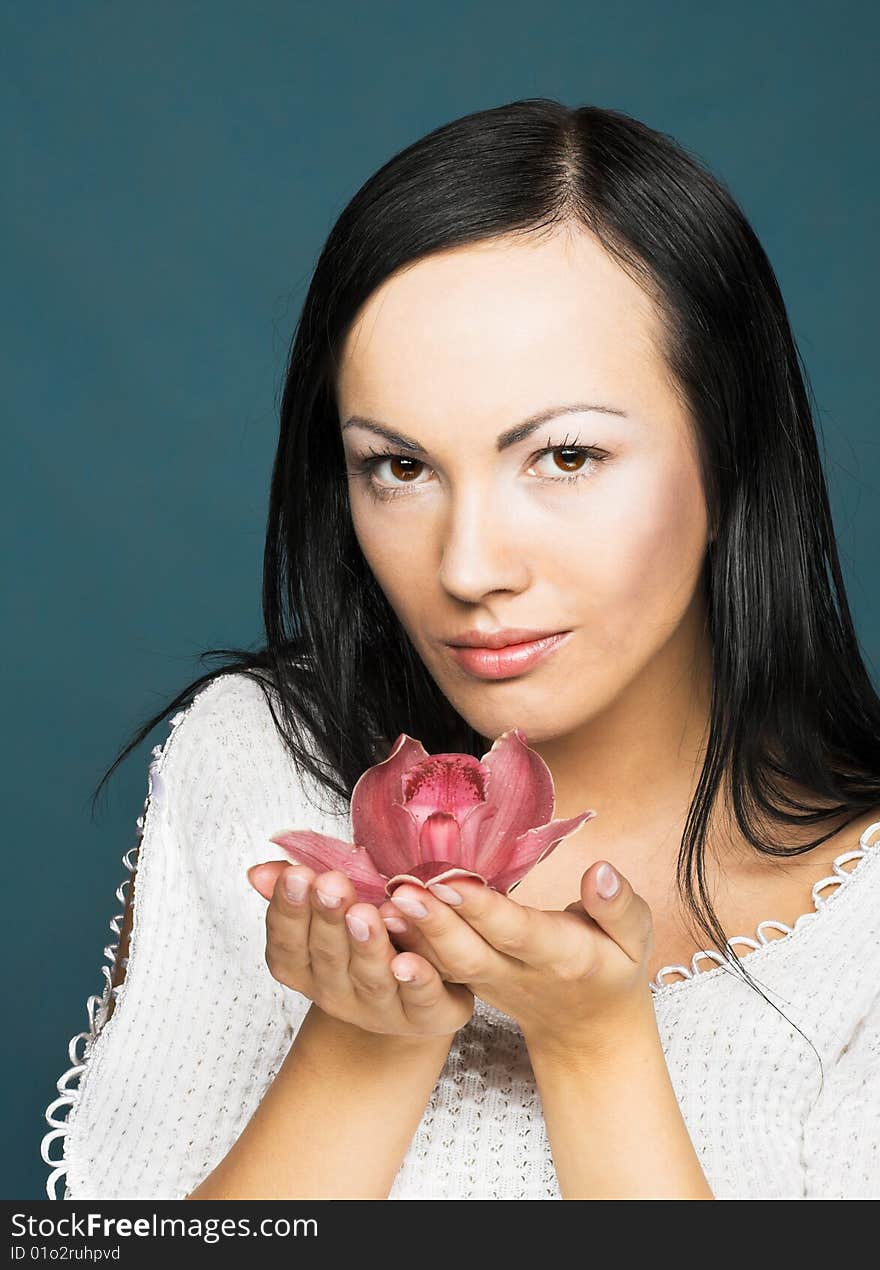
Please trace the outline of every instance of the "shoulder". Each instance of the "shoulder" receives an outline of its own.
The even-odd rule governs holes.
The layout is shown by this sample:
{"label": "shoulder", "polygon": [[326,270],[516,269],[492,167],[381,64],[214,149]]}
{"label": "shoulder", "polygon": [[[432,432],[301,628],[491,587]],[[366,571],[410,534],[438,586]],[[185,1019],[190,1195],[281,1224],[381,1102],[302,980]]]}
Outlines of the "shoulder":
{"label": "shoulder", "polygon": [[[238,833],[246,838],[252,851],[262,844],[262,858],[282,858],[283,850],[265,840],[281,828],[296,824],[335,832],[348,817],[349,806],[321,785],[291,753],[272,714],[283,722],[275,688],[266,680],[266,688],[241,671],[217,677],[198,691],[187,707],[171,718],[169,734],[163,746],[156,746],[150,772],[150,793],[177,827],[203,845],[206,835]],[[305,746],[312,748],[311,734],[303,728]]]}
{"label": "shoulder", "polygon": [[880,821],[875,821],[861,832],[858,842],[845,852],[837,856],[827,877],[814,888],[823,898],[820,902],[838,904],[839,924],[843,937],[837,940],[837,972],[842,986],[861,995],[870,981],[875,989],[880,982]]}
{"label": "shoulder", "polygon": [[183,744],[209,744],[217,734],[218,722],[225,731],[238,729],[243,731],[253,727],[267,710],[263,689],[249,676],[240,671],[217,676],[197,690],[190,702],[169,720],[170,734],[163,748],[168,750],[173,742],[177,747],[185,737]]}
{"label": "shoulder", "polygon": [[236,672],[219,676],[200,688],[189,703],[169,719],[169,732],[163,744],[153,748],[153,774],[194,764],[201,764],[206,772],[243,765],[246,755],[259,755],[260,761],[283,745],[262,687],[247,674]]}
{"label": "shoulder", "polygon": [[836,857],[824,875],[813,886],[814,911],[801,918],[794,928],[801,941],[792,948],[800,957],[798,994],[810,994],[831,1058],[845,1050],[861,1021],[871,1015],[876,1017],[880,1002],[880,835],[880,820],[864,827],[857,841]]}

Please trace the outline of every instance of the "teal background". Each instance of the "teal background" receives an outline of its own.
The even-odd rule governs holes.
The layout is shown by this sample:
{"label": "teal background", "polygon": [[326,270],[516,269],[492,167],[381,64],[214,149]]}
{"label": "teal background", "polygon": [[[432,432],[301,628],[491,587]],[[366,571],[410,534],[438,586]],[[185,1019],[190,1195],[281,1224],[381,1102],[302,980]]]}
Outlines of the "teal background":
{"label": "teal background", "polygon": [[258,640],[262,535],[285,352],[314,262],[335,217],[360,184],[392,154],[443,121],[521,97],[543,96],[622,109],[673,135],[730,185],[771,256],[815,390],[839,543],[862,646],[876,682],[880,648],[877,523],[880,459],[876,381],[878,8],[866,3],[520,3],[232,3],[34,3],[1,6],[0,127],[3,136],[4,428],[3,530],[8,562],[5,596],[4,901],[3,1198],[45,1198],[44,1113],[68,1064],[67,1041],[87,1026],[85,999],[104,988],[102,948],[115,939],[108,925],[144,798],[149,749],[168,735],[163,723],[117,774],[95,821],[88,802],[100,775],[135,727],[199,672],[198,651]]}

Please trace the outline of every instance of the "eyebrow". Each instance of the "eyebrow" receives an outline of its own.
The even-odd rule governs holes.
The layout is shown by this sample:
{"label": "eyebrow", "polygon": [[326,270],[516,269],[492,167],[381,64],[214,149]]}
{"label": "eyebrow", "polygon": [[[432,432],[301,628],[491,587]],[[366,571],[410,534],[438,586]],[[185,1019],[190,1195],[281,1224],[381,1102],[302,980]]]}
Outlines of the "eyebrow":
{"label": "eyebrow", "polygon": [[[542,425],[560,416],[575,413],[597,412],[624,417],[629,417],[625,411],[606,405],[578,403],[549,407],[533,415],[499,435],[496,439],[496,451],[500,452],[524,439]],[[382,436],[402,449],[422,453],[426,453],[416,441],[389,428],[377,421],[363,416],[351,415],[341,427],[342,432],[353,426],[359,426]]]}

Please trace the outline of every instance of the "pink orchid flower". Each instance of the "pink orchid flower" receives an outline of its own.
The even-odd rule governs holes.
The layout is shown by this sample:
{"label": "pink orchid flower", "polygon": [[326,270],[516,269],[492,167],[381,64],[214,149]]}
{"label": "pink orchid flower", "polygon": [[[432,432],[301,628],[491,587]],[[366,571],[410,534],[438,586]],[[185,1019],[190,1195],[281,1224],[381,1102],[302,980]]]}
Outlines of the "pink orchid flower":
{"label": "pink orchid flower", "polygon": [[350,805],[351,843],[315,831],[290,829],[274,833],[269,840],[285,849],[294,860],[318,871],[341,870],[351,879],[359,900],[379,906],[405,881],[422,886],[471,875],[505,895],[565,838],[598,813],[590,809],[570,819],[554,820],[555,796],[552,776],[544,760],[527,745],[524,730],[516,727],[501,734],[481,760],[463,753],[428,754],[420,742],[401,732],[388,758],[368,768],[354,785]]}

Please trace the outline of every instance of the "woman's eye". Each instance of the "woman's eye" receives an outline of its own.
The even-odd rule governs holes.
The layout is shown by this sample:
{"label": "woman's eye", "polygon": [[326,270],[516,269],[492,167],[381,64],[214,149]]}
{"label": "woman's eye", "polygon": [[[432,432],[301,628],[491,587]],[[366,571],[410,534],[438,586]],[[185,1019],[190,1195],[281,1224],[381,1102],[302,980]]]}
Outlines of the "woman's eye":
{"label": "woman's eye", "polygon": [[[423,470],[430,470],[424,462],[409,456],[371,450],[368,454],[355,460],[356,466],[347,468],[347,476],[364,478],[368,493],[377,501],[388,500],[401,495],[410,494],[410,486],[426,484],[424,480],[420,480]],[[378,478],[377,472],[386,463],[390,469],[387,480]]]}
{"label": "woman's eye", "polygon": [[539,475],[544,479],[555,480],[577,479],[590,473],[594,465],[606,456],[592,447],[558,446],[546,448],[538,454],[537,459],[549,459],[550,461]]}
{"label": "woman's eye", "polygon": [[[390,499],[409,492],[411,488],[426,484],[427,480],[420,478],[431,469],[422,460],[399,454],[373,451],[361,459],[359,468],[349,471],[349,475],[366,477],[368,490],[376,499]],[[567,483],[585,479],[591,475],[596,465],[607,457],[606,453],[593,447],[558,445],[545,447],[531,457],[526,471],[531,476],[537,463],[547,460],[534,474],[534,478],[545,484]],[[387,472],[379,478],[378,472],[387,463]]]}
{"label": "woman's eye", "polygon": [[421,461],[407,456],[392,455],[379,458],[373,466],[373,471],[382,462],[387,462],[393,483],[400,481],[406,483],[414,483],[425,466]]}

